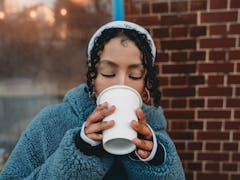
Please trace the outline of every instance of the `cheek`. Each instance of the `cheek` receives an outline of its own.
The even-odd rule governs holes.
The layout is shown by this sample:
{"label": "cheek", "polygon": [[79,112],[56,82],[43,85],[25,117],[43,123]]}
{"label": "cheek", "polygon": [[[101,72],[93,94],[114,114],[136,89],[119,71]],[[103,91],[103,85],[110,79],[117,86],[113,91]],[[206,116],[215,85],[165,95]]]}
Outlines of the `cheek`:
{"label": "cheek", "polygon": [[97,78],[95,80],[95,89],[97,97],[104,89],[105,89],[110,86],[105,80],[104,82],[101,78],[100,79],[98,75]]}
{"label": "cheek", "polygon": [[144,90],[144,83],[138,83],[140,84],[136,84],[131,87],[133,88],[138,91],[138,92],[140,95],[143,94]]}

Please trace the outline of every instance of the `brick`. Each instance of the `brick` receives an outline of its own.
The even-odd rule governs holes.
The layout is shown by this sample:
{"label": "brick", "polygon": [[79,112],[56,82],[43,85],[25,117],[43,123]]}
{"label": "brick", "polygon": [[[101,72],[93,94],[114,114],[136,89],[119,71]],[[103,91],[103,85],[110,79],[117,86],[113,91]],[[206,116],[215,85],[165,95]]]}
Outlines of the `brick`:
{"label": "brick", "polygon": [[238,143],[236,143],[230,142],[232,143],[228,142],[230,143],[225,142],[223,145],[223,150],[226,151],[238,151]]}
{"label": "brick", "polygon": [[169,82],[168,77],[161,77],[159,78],[160,84],[160,86],[165,86],[169,85]]}
{"label": "brick", "polygon": [[157,53],[156,58],[156,62],[168,62],[169,57],[168,53]]}
{"label": "brick", "polygon": [[185,130],[187,128],[187,124],[186,121],[173,121],[175,120],[171,121],[171,130]]}
{"label": "brick", "polygon": [[207,31],[207,30],[206,26],[192,26],[194,27],[190,27],[190,36],[193,37],[205,36]]}
{"label": "brick", "polygon": [[238,167],[237,163],[223,163],[223,168],[222,166],[223,171],[237,171],[237,167]]}
{"label": "brick", "polygon": [[188,85],[191,85],[189,86],[204,84],[205,82],[205,77],[200,75],[198,76],[189,76],[188,79]]}
{"label": "brick", "polygon": [[141,7],[141,10],[142,14],[149,14],[150,12],[150,7],[149,3],[143,3]]}
{"label": "brick", "polygon": [[196,71],[196,64],[186,64],[182,65],[163,65],[162,69],[162,73],[165,74],[174,74],[178,73],[176,74],[185,73],[183,74],[190,73],[195,73]]}
{"label": "brick", "polygon": [[226,9],[227,7],[227,0],[220,0],[222,1],[216,0],[210,0],[210,9]]}
{"label": "brick", "polygon": [[240,88],[236,88],[236,95],[239,96],[240,96]]}
{"label": "brick", "polygon": [[223,119],[230,118],[231,114],[231,111],[225,110],[199,110],[198,113],[198,118],[207,119]]}
{"label": "brick", "polygon": [[180,62],[187,61],[188,57],[187,59],[187,52],[173,52],[171,58],[172,61]]}
{"label": "brick", "polygon": [[197,132],[197,140],[209,140],[207,141],[214,140],[229,140],[229,136],[230,136],[228,132],[212,131],[210,132]]}
{"label": "brick", "polygon": [[190,52],[189,62],[190,61],[200,61],[205,60],[206,55],[205,51],[194,51]]}
{"label": "brick", "polygon": [[204,107],[204,99],[190,99],[189,106],[193,108],[202,107]]}
{"label": "brick", "polygon": [[207,107],[223,107],[223,99],[218,99],[220,98],[216,99],[208,99],[207,103]]}
{"label": "brick", "polygon": [[227,99],[227,103],[226,106],[229,107],[234,107],[239,108],[240,106],[240,98],[229,98],[231,99]]}
{"label": "brick", "polygon": [[238,132],[233,132],[233,140],[238,140],[239,142],[240,138],[240,133]]}
{"label": "brick", "polygon": [[196,49],[196,40],[194,39],[186,39],[182,40],[162,40],[161,42],[161,46],[162,50],[177,50],[192,49]]}
{"label": "brick", "polygon": [[150,15],[152,16],[148,15],[147,15],[145,16],[136,16],[128,17],[126,20],[130,21],[135,22],[140,25],[145,26],[155,26],[160,24],[159,18],[158,16]]}
{"label": "brick", "polygon": [[199,121],[192,121],[194,122],[189,122],[188,124],[188,128],[191,129],[199,129],[199,130],[203,129],[203,122]]}
{"label": "brick", "polygon": [[239,180],[240,178],[240,174],[238,173],[234,174],[231,174],[231,176],[230,174],[231,180]]}
{"label": "brick", "polygon": [[205,180],[203,179],[208,180],[212,179],[216,180],[214,179],[221,180],[227,180],[228,178],[228,174],[223,172],[222,173],[218,172],[214,173],[215,172],[210,173],[204,172],[200,172],[198,173],[197,174],[197,179],[201,180]]}
{"label": "brick", "polygon": [[186,85],[187,83],[187,77],[183,76],[174,76],[170,78],[170,82],[172,82],[170,84],[174,86],[175,85]]}
{"label": "brick", "polygon": [[[240,63],[238,64],[237,65],[237,72],[240,72]],[[240,40],[239,38],[239,42],[240,44]]]}
{"label": "brick", "polygon": [[206,10],[207,8],[207,0],[194,0],[190,1],[190,10],[193,11],[202,10]]}
{"label": "brick", "polygon": [[162,38],[169,37],[169,28],[156,28],[154,29],[153,30],[153,34],[154,38]]}
{"label": "brick", "polygon": [[230,27],[229,33],[232,34],[240,34],[240,24],[231,24]]}
{"label": "brick", "polygon": [[185,178],[188,180],[193,180],[194,178],[193,172],[188,172],[190,171],[186,172],[185,173]]}
{"label": "brick", "polygon": [[206,150],[211,151],[219,151],[220,149],[220,143],[216,142],[207,142],[206,144],[206,148],[205,146]]}
{"label": "brick", "polygon": [[231,0],[231,2],[230,7],[233,8],[240,8],[240,1],[238,0]]}
{"label": "brick", "polygon": [[175,140],[193,140],[194,136],[193,137],[193,132],[188,132],[184,131],[186,132],[180,131],[181,132],[177,131],[172,131],[174,132],[169,132],[170,137]]}
{"label": "brick", "polygon": [[233,153],[232,158],[233,161],[240,161],[240,153]]}
{"label": "brick", "polygon": [[200,39],[200,48],[226,48],[235,47],[235,43],[236,39],[234,38],[209,38],[205,39]]}
{"label": "brick", "polygon": [[186,111],[182,110],[165,110],[164,113],[167,119],[193,119],[194,117],[194,111],[190,111],[190,110],[188,111],[184,110]]}
{"label": "brick", "polygon": [[236,110],[234,114],[234,118],[240,118],[240,111],[238,111]]}
{"label": "brick", "polygon": [[226,52],[222,50],[223,51],[210,51],[209,55],[209,59],[212,60],[216,61],[217,60],[221,60],[225,61],[226,57]]}
{"label": "brick", "polygon": [[155,13],[165,13],[169,11],[168,8],[169,10],[168,3],[162,2],[164,3],[152,3],[152,12]]}
{"label": "brick", "polygon": [[184,146],[186,146],[184,142],[174,142],[174,143],[176,147],[177,151],[184,150],[187,148]]}
{"label": "brick", "polygon": [[[201,160],[212,161],[220,162],[218,161],[225,161],[229,160],[229,154],[228,152],[224,153],[217,153],[219,152],[213,153],[215,152],[207,153],[201,153],[201,152],[197,154],[197,160]],[[217,177],[215,176],[213,179],[214,179]]]}
{"label": "brick", "polygon": [[240,84],[240,75],[229,75],[228,78],[228,84]]}
{"label": "brick", "polygon": [[162,93],[164,97],[190,97],[195,96],[195,88],[163,88]]}
{"label": "brick", "polygon": [[226,11],[228,12],[224,11],[226,12],[210,12],[202,13],[200,19],[201,17],[201,23],[211,23],[228,22],[233,22],[237,21],[238,16],[238,12],[236,11]]}
{"label": "brick", "polygon": [[156,68],[155,71],[156,69],[156,74],[159,74],[160,73],[160,69],[159,65],[156,64]]}
{"label": "brick", "polygon": [[188,28],[186,27],[173,27],[172,30],[172,35],[170,36],[175,37],[187,37],[188,32]]}
{"label": "brick", "polygon": [[207,87],[205,88],[199,88],[199,96],[222,96],[220,97],[225,96],[232,96],[232,88],[230,87]]}
{"label": "brick", "polygon": [[211,25],[209,29],[210,35],[225,35],[227,33],[227,29],[226,25],[212,25],[212,27]]}
{"label": "brick", "polygon": [[203,167],[202,163],[198,162],[194,162],[192,163],[188,163],[188,170],[193,171],[201,171],[202,169],[202,165]]}
{"label": "brick", "polygon": [[202,142],[189,142],[187,146],[188,150],[202,150],[203,146]]}
{"label": "brick", "polygon": [[217,122],[213,121],[215,122],[207,122],[207,130],[218,130],[222,128],[222,122]]}
{"label": "brick", "polygon": [[192,152],[183,152],[179,153],[180,158],[183,160],[193,160],[194,156],[194,153]]}
{"label": "brick", "polygon": [[186,100],[184,99],[175,99],[173,100],[172,101],[172,108],[186,108],[187,104]]}
{"label": "brick", "polygon": [[169,100],[163,99],[161,99],[160,104],[161,107],[165,108],[169,108],[170,107],[170,103]]}
{"label": "brick", "polygon": [[197,22],[197,15],[194,13],[190,13],[192,14],[186,14],[170,15],[163,15],[161,18],[160,26],[161,25],[168,25],[166,26],[173,25],[185,25],[196,24]]}
{"label": "brick", "polygon": [[236,121],[229,121],[225,122],[225,129],[228,130],[239,130],[240,128],[240,122]]}
{"label": "brick", "polygon": [[171,2],[171,12],[186,12],[187,10],[188,3],[185,1],[181,1],[183,2]]}
{"label": "brick", "polygon": [[240,60],[240,50],[233,50],[229,52],[229,59],[232,60]]}
{"label": "brick", "polygon": [[219,171],[220,167],[220,164],[218,163],[207,162],[205,166],[205,170],[208,171]]}
{"label": "brick", "polygon": [[233,72],[234,70],[234,64],[232,63],[203,63],[199,64],[199,71],[200,73],[204,73],[209,72],[207,73],[214,72],[222,72],[226,73]]}
{"label": "brick", "polygon": [[217,75],[213,76],[209,76],[208,79],[208,85],[223,85],[224,81],[224,76],[222,75]]}

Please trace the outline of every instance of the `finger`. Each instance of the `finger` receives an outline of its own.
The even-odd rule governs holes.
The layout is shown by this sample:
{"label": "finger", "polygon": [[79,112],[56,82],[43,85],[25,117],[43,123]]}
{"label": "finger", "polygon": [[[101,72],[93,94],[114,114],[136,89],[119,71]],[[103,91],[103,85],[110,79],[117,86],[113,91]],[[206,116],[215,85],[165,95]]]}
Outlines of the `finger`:
{"label": "finger", "polygon": [[138,138],[134,138],[136,139],[133,139],[133,141],[137,148],[140,149],[147,151],[150,151],[151,152],[153,148],[153,142],[152,141],[144,140]]}
{"label": "finger", "polygon": [[139,136],[145,138],[143,139],[151,140],[153,135],[152,134],[151,130],[149,128],[146,124],[142,124],[138,122],[135,120],[134,119],[131,123],[132,128],[139,133]]}
{"label": "finger", "polygon": [[92,134],[88,134],[87,137],[95,141],[101,141],[102,139],[102,134],[94,133]]}
{"label": "finger", "polygon": [[110,121],[108,121],[100,122],[92,124],[89,126],[85,128],[85,133],[86,135],[96,133],[102,132],[102,131],[110,128],[114,126],[115,122],[112,120]]}
{"label": "finger", "polygon": [[98,121],[103,119],[105,117],[111,114],[115,111],[116,107],[114,106],[108,107],[108,104],[106,103],[102,104],[104,105],[98,106],[97,106],[95,110],[93,112],[88,118],[86,121],[85,125],[87,128],[90,124],[98,122]]}
{"label": "finger", "polygon": [[148,151],[146,151],[139,149],[138,148],[137,152],[140,157],[144,159],[148,158],[150,154],[150,152]]}
{"label": "finger", "polygon": [[146,118],[144,113],[141,108],[138,108],[136,112],[137,116],[138,116],[138,120],[140,124],[146,124],[147,122],[146,123]]}

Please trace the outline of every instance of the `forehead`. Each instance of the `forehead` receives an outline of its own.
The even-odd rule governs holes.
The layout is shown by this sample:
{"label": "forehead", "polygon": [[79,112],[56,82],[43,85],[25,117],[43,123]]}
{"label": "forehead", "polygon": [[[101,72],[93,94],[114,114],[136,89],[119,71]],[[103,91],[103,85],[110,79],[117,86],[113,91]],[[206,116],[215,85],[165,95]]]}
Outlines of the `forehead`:
{"label": "forehead", "polygon": [[127,37],[123,36],[124,37],[120,36],[122,37],[117,37],[113,38],[108,42],[106,43],[102,52],[100,52],[100,61],[105,60],[111,61],[115,63],[116,64],[120,64],[124,63],[131,64],[142,64],[142,54],[141,52],[136,45],[134,41],[128,39]]}

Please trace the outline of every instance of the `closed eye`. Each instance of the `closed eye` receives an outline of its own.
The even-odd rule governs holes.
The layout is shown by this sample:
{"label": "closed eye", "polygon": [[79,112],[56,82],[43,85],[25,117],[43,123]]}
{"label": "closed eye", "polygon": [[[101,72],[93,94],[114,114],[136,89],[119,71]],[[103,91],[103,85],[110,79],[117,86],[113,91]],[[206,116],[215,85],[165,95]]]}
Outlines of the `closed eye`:
{"label": "closed eye", "polygon": [[138,77],[133,76],[129,76],[130,79],[137,80],[142,79],[142,76]]}
{"label": "closed eye", "polygon": [[115,74],[106,74],[100,73],[101,75],[105,77],[110,78],[115,76]]}

